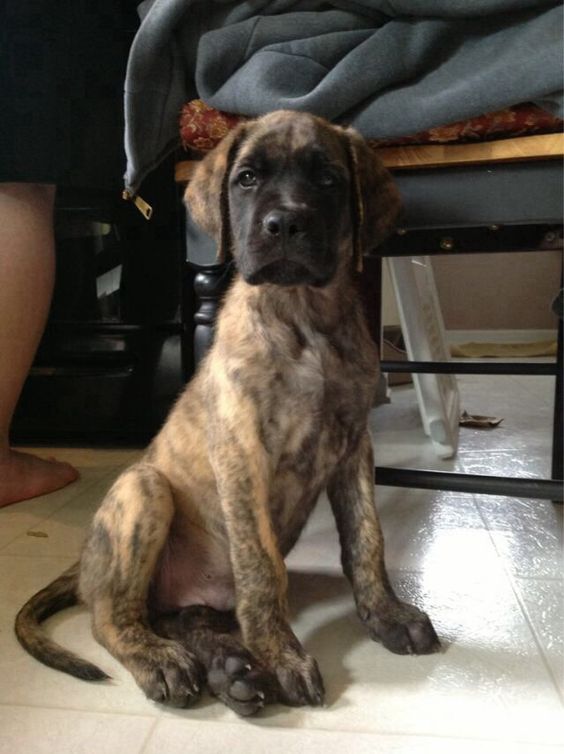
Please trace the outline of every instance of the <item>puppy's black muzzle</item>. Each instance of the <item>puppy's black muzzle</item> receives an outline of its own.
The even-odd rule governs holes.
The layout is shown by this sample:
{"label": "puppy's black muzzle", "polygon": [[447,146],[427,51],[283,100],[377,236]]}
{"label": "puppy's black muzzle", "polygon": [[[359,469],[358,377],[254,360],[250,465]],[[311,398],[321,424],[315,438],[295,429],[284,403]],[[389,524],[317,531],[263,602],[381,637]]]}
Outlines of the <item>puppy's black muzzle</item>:
{"label": "puppy's black muzzle", "polygon": [[262,225],[263,231],[266,236],[273,239],[278,239],[284,243],[299,236],[305,236],[307,232],[307,218],[305,213],[286,209],[276,209],[271,211],[263,218]]}
{"label": "puppy's black muzzle", "polygon": [[311,210],[278,207],[267,211],[255,225],[248,243],[248,252],[240,267],[245,280],[251,284],[272,283],[285,286],[303,285],[324,286],[335,273],[336,256],[329,251],[324,229],[320,225],[320,221]]}

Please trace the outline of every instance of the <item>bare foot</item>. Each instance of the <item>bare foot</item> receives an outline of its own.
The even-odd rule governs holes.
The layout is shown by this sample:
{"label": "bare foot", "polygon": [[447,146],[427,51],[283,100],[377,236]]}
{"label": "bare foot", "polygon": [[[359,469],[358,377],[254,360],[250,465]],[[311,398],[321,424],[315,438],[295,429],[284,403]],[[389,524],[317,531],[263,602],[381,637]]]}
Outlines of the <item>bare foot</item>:
{"label": "bare foot", "polygon": [[10,449],[6,455],[0,456],[0,507],[52,492],[69,484],[79,477],[79,472],[70,464],[52,459],[45,460],[33,455]]}

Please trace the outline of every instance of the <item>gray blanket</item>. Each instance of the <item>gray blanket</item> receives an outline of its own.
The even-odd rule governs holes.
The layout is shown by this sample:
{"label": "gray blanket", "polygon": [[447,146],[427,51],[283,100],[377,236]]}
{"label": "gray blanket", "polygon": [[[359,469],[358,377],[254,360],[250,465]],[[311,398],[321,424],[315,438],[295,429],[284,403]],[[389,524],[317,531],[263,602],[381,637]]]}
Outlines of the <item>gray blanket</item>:
{"label": "gray blanket", "polygon": [[273,0],[146,0],[140,8],[143,19],[130,53],[125,92],[127,168],[125,186],[135,192],[141,181],[178,143],[178,116],[183,103],[198,96],[220,110],[257,116],[273,109],[284,108],[310,111],[337,122],[351,124],[367,137],[393,137],[406,135],[526,101],[534,101],[557,113],[562,114],[562,6],[553,0]]}

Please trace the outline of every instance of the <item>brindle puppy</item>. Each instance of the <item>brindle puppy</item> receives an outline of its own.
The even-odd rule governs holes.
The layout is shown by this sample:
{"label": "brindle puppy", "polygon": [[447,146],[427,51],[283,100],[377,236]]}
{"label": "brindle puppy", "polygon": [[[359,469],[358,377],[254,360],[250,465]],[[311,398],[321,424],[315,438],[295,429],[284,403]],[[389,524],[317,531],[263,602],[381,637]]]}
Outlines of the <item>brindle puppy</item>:
{"label": "brindle puppy", "polygon": [[311,116],[281,111],[237,127],[198,167],[185,196],[196,221],[217,240],[222,256],[233,254],[239,273],[224,301],[212,349],[141,460],[119,476],[95,516],[79,563],[33,598],[19,612],[15,628],[21,644],[43,663],[85,679],[105,679],[104,672],[54,644],[39,630],[40,621],[78,600],[90,608],[94,635],[131,673],[148,698],[184,707],[195,700],[203,683],[228,706],[246,716],[272,700],[297,705],[323,703],[324,689],[316,661],[303,650],[288,622],[287,577],[283,558],[294,545],[322,490],[327,489],[340,535],[344,573],[351,582],[359,615],[373,637],[398,654],[436,652],[439,642],[427,615],[396,599],[384,567],[382,535],[374,504],[373,459],[367,421],[378,373],[377,353],[366,327],[351,276],[363,250],[376,245],[393,223],[399,203],[388,173],[358,135]]}

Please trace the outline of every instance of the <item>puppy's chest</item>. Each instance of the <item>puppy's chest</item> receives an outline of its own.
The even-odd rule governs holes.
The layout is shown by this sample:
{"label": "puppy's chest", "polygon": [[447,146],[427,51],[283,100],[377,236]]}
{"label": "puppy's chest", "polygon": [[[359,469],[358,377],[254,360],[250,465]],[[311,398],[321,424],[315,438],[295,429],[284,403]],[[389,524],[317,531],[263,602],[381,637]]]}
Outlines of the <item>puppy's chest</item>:
{"label": "puppy's chest", "polygon": [[310,334],[299,356],[279,365],[263,418],[262,428],[264,444],[280,471],[293,470],[297,472],[308,469],[311,473],[319,466],[332,465],[344,456],[348,448],[364,429],[374,387],[376,376],[368,373],[354,357],[346,358],[340,349],[321,335]]}

